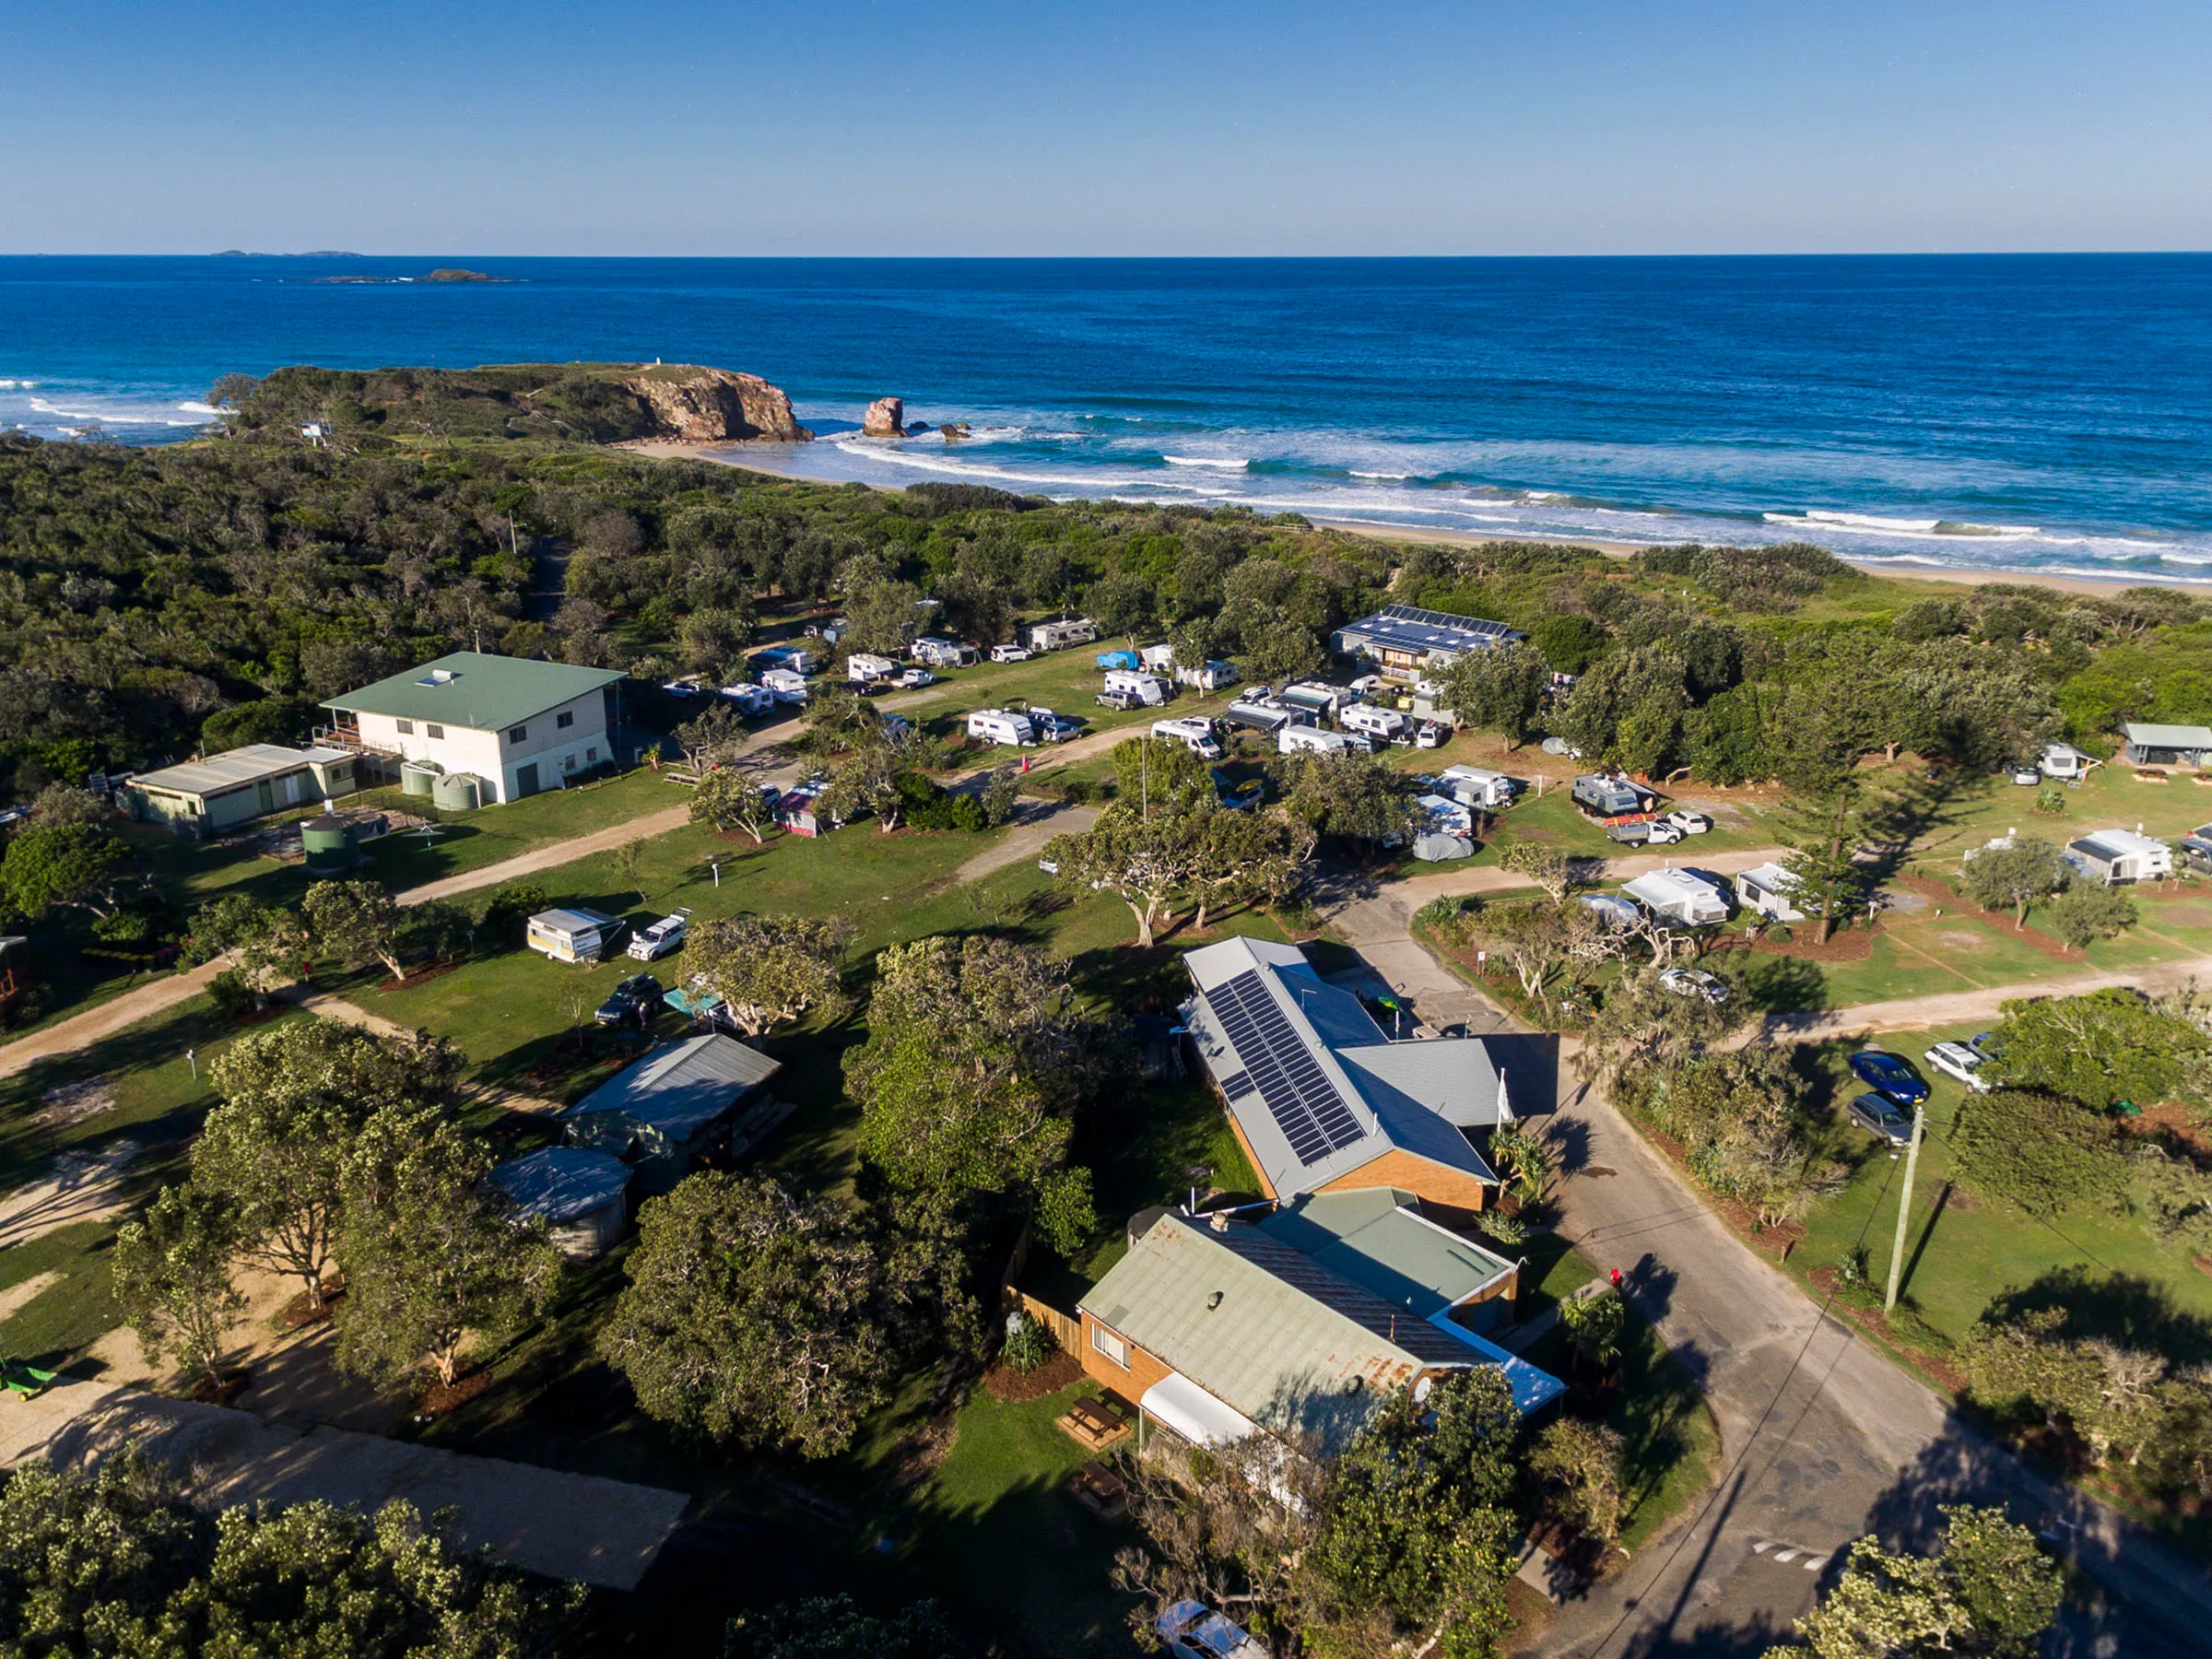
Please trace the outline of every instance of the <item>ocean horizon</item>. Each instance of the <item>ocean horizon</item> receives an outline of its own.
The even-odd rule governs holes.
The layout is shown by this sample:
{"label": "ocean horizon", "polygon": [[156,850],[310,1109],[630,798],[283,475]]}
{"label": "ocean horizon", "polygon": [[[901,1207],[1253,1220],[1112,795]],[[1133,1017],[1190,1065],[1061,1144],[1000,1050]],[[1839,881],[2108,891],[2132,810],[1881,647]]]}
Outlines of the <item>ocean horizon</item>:
{"label": "ocean horizon", "polygon": [[[965,481],[1053,496],[1241,506],[1320,520],[1636,545],[1814,541],[1863,563],[2212,583],[2212,254],[2143,254],[1182,260],[537,259],[442,256],[0,257],[0,425],[50,437],[171,442],[205,429],[215,378],[304,361],[342,368],[551,360],[699,362],[760,374],[786,390],[818,441],[775,450],[775,469],[836,482]],[[859,439],[862,411],[883,394],[904,398],[910,421],[965,425],[967,438]],[[441,265],[480,270],[505,281],[444,285],[408,281]]]}

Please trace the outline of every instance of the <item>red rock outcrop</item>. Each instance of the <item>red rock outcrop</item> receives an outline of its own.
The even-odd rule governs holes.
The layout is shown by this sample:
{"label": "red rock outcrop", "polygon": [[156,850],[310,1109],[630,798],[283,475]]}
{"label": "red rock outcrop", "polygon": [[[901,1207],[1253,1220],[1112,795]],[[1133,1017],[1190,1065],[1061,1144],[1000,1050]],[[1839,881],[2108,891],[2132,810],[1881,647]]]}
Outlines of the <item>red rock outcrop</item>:
{"label": "red rock outcrop", "polygon": [[654,365],[641,368],[622,383],[650,404],[665,437],[689,442],[724,442],[747,441],[806,441],[814,434],[797,422],[789,395],[759,376],[695,365]]}
{"label": "red rock outcrop", "polygon": [[866,409],[862,427],[862,435],[865,437],[902,437],[906,435],[902,400],[895,395],[876,400]]}

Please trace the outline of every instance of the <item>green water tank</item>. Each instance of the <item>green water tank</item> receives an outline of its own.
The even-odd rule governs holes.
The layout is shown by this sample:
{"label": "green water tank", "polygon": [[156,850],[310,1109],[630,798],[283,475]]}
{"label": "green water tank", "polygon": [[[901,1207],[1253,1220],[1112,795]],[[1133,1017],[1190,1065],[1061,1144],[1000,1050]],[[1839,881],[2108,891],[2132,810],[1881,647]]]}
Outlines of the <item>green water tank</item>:
{"label": "green water tank", "polygon": [[436,781],[441,773],[441,769],[434,763],[418,760],[405,761],[400,769],[403,792],[407,796],[428,797],[432,794]]}
{"label": "green water tank", "polygon": [[352,870],[359,862],[358,836],[353,823],[326,813],[301,825],[302,847],[309,874],[320,877],[333,877]]}
{"label": "green water tank", "polygon": [[481,805],[482,781],[472,773],[445,773],[435,780],[432,794],[435,805],[441,809],[451,811],[474,811]]}

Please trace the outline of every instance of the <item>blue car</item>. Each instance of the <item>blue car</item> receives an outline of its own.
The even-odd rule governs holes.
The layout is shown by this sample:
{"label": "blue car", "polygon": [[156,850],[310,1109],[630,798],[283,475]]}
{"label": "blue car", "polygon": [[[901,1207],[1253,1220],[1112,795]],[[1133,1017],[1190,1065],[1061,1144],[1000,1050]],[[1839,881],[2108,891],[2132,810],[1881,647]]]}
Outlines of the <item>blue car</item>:
{"label": "blue car", "polygon": [[1919,1077],[1901,1056],[1886,1052],[1868,1050],[1851,1054],[1849,1061],[1850,1070],[1860,1080],[1886,1099],[1900,1106],[1913,1107],[1929,1099],[1929,1086]]}

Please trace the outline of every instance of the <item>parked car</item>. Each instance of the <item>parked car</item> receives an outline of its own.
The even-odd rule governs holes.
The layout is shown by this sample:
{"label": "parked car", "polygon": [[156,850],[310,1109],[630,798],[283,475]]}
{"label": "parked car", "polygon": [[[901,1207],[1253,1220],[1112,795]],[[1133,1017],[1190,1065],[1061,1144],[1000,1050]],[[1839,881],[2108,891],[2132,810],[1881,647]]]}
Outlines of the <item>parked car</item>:
{"label": "parked car", "polygon": [[1032,653],[1030,650],[1019,644],[1003,643],[993,647],[990,653],[993,662],[1002,664],[1017,663],[1030,660]]}
{"label": "parked car", "polygon": [[1660,971],[1658,982],[1662,987],[1679,996],[1700,996],[1709,1003],[1716,1006],[1725,1003],[1732,994],[1729,985],[1709,971],[1683,967],[1672,967]]}
{"label": "parked car", "polygon": [[1167,1652],[1176,1659],[1267,1659],[1267,1649],[1225,1616],[1195,1599],[1175,1603],[1159,1615],[1155,1627]]}
{"label": "parked car", "polygon": [[1677,809],[1665,815],[1665,821],[1688,835],[1703,834],[1712,830],[1713,821],[1707,814],[1688,809]]}
{"label": "parked car", "polygon": [[904,668],[889,680],[888,684],[900,688],[921,688],[936,683],[938,676],[927,669],[916,666]]}
{"label": "parked car", "polygon": [[1983,1056],[1966,1044],[1943,1041],[1924,1053],[1924,1063],[1932,1068],[1952,1077],[1972,1090],[1984,1092],[1991,1085],[1978,1075],[1986,1064]]}
{"label": "parked car", "polygon": [[1910,1143],[1912,1127],[1912,1116],[1879,1094],[1866,1093],[1856,1097],[1846,1105],[1847,1115],[1856,1124],[1896,1147]]}
{"label": "parked car", "polygon": [[1652,820],[1645,827],[1647,832],[1644,839],[1652,844],[1676,844],[1686,839],[1686,831],[1669,818]]}
{"label": "parked car", "polygon": [[1982,1058],[1986,1063],[1994,1064],[2002,1060],[2003,1045],[1994,1031],[1984,1031],[1969,1040],[1966,1046]]}
{"label": "parked car", "polygon": [[1051,710],[1032,706],[1025,712],[1040,740],[1051,743],[1063,742],[1079,735],[1082,730],[1082,722],[1075,717],[1059,714]]}
{"label": "parked car", "polygon": [[700,696],[702,688],[695,679],[687,677],[662,682],[660,688],[663,692],[674,698],[688,700]]}
{"label": "parked car", "polygon": [[679,907],[668,915],[632,935],[626,953],[630,959],[645,961],[655,960],[680,948],[688,934],[690,910]]}
{"label": "parked car", "polygon": [[664,989],[656,978],[649,973],[636,975],[620,982],[596,1010],[594,1019],[602,1027],[634,1025],[641,1030],[662,1007]]}
{"label": "parked car", "polygon": [[1440,747],[1442,740],[1442,729],[1436,721],[1427,721],[1420,724],[1415,735],[1415,747],[1418,749],[1434,749]]}
{"label": "parked car", "polygon": [[2030,787],[2039,786],[2043,780],[2040,768],[2032,763],[2019,763],[2008,767],[2008,780],[2014,786]]}
{"label": "parked car", "polygon": [[1864,1050],[1851,1055],[1848,1064],[1856,1078],[1900,1106],[1914,1106],[1927,1100],[1930,1092],[1927,1084],[1916,1075],[1902,1057],[1881,1050]]}
{"label": "parked car", "polygon": [[1100,691],[1096,695],[1095,701],[1099,706],[1111,708],[1120,712],[1128,712],[1141,705],[1140,700],[1133,691],[1109,689]]}

